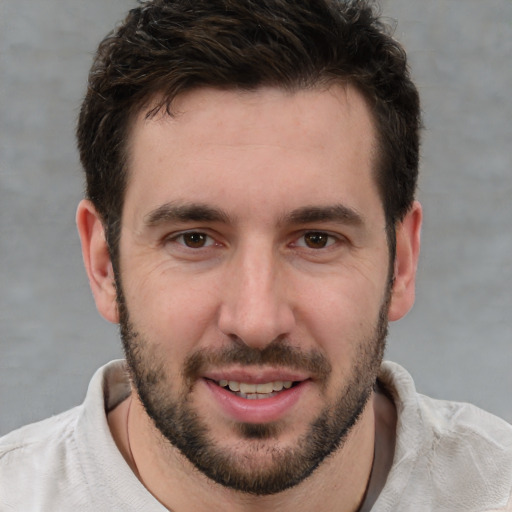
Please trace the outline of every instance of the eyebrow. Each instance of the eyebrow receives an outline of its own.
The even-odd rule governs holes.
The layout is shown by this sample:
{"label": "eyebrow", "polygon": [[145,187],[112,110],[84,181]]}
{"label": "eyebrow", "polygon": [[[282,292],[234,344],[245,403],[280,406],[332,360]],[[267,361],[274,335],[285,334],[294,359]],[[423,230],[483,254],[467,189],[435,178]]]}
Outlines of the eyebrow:
{"label": "eyebrow", "polygon": [[[144,224],[149,227],[155,227],[161,224],[169,222],[214,222],[231,223],[230,217],[224,210],[201,203],[182,203],[170,202],[162,205],[148,213],[144,218]],[[323,206],[305,206],[291,211],[280,218],[278,224],[306,224],[318,222],[336,222],[356,226],[364,225],[364,219],[358,212],[351,208],[341,204]]]}
{"label": "eyebrow", "polygon": [[145,225],[149,227],[155,227],[163,223],[170,222],[229,222],[229,216],[223,210],[199,203],[178,203],[170,202],[164,204],[145,215],[144,220]]}
{"label": "eyebrow", "polygon": [[364,224],[364,219],[356,210],[341,204],[321,206],[308,206],[299,208],[284,216],[280,223],[301,224],[305,224],[319,222],[336,222],[356,226],[360,226]]}

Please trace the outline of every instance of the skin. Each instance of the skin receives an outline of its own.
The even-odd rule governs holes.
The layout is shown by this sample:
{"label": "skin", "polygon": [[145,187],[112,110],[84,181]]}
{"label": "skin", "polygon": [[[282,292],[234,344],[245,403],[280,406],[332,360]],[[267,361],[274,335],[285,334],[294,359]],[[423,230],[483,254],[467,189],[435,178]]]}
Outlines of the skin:
{"label": "skin", "polygon": [[[292,448],[323,409],[330,408],[348,381],[361,345],[372,338],[388,285],[389,256],[383,208],[373,176],[375,160],[375,134],[371,116],[363,97],[354,88],[335,86],[292,93],[270,88],[248,93],[202,89],[179,96],[173,104],[174,117],[136,118],[131,133],[129,179],[122,218],[119,271],[130,320],[163,364],[173,393],[187,388],[182,376],[184,361],[198,350],[219,350],[236,342],[261,350],[280,339],[305,352],[317,351],[325,357],[333,370],[325,383],[300,375],[306,382],[297,401],[277,415],[278,434],[270,439],[256,441],[244,438],[202,379],[193,382],[186,400],[208,426],[210,436],[218,446],[240,459],[248,453],[254,469],[271,466],[267,448]],[[148,417],[134,388],[131,397],[108,415],[112,434],[128,463],[151,493],[169,509],[242,511],[257,510],[303,511],[357,510],[363,498],[372,466],[377,412],[393,424],[394,408],[382,395],[372,396],[344,443],[299,485],[270,496],[250,496],[212,482],[165,440]],[[79,205],[77,219],[86,267],[99,312],[110,322],[119,322],[114,276],[101,222],[91,202],[84,200]],[[393,321],[403,317],[412,306],[420,242],[421,206],[416,202],[397,228],[397,253],[387,319]],[[168,214],[169,206],[200,204],[223,213],[219,218],[207,221],[179,220]],[[296,213],[308,206],[328,210],[333,204],[349,215],[310,220]],[[287,369],[278,366],[245,369],[246,379],[257,379],[267,372],[286,373]],[[197,247],[197,236],[185,238],[181,234],[191,231],[207,235]],[[236,373],[240,368],[230,365],[209,370]],[[323,233],[323,244],[307,233]]]}

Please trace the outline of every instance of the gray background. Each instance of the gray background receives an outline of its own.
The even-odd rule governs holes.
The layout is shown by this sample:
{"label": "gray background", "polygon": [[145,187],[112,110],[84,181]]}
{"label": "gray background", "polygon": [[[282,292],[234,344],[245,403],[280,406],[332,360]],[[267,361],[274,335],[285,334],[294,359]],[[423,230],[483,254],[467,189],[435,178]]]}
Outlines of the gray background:
{"label": "gray background", "polygon": [[[409,51],[412,70],[422,95],[425,120],[422,173],[419,195],[426,211],[416,307],[407,318],[391,327],[388,357],[403,363],[414,375],[419,391],[441,398],[471,401],[512,421],[512,208],[512,99],[512,2],[508,0],[383,0],[383,13],[399,21],[396,34]],[[101,37],[135,4],[130,0],[4,0],[0,5],[0,259],[0,433],[69,408],[82,401],[90,376],[98,366],[121,353],[116,327],[106,324],[96,312],[84,273],[74,222],[75,207],[82,194],[82,180],[72,133],[92,54]]]}

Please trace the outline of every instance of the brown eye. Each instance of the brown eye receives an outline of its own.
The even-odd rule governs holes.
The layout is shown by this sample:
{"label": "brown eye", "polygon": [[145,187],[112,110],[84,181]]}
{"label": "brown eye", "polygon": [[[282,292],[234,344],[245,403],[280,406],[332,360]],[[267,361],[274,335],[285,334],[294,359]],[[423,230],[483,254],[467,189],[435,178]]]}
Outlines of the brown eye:
{"label": "brown eye", "polygon": [[329,243],[331,237],[327,234],[322,232],[309,232],[304,235],[304,241],[306,246],[313,249],[321,249],[327,247]]}
{"label": "brown eye", "polygon": [[183,245],[187,246],[187,247],[196,249],[205,247],[205,246],[209,245],[209,238],[206,234],[198,232],[192,232],[188,233],[185,233],[181,235],[183,241]]}

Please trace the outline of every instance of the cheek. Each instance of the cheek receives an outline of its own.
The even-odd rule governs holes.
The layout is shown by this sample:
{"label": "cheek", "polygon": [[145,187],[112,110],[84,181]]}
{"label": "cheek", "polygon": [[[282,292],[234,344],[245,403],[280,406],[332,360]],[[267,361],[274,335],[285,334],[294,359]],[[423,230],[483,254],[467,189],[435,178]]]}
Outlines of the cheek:
{"label": "cheek", "polygon": [[298,321],[305,326],[314,342],[318,346],[328,354],[333,360],[350,363],[350,359],[361,343],[367,342],[373,335],[378,321],[380,310],[383,301],[385,287],[379,278],[378,283],[365,278],[357,279],[332,276],[323,282],[310,283],[307,295],[305,293],[297,312]]}
{"label": "cheek", "polygon": [[207,278],[198,280],[174,274],[153,272],[141,272],[139,277],[134,276],[130,281],[124,284],[125,297],[131,321],[151,344],[158,345],[165,351],[171,351],[176,355],[177,351],[185,354],[204,338],[207,331],[212,328],[213,321],[217,310],[216,298],[213,284]]}

